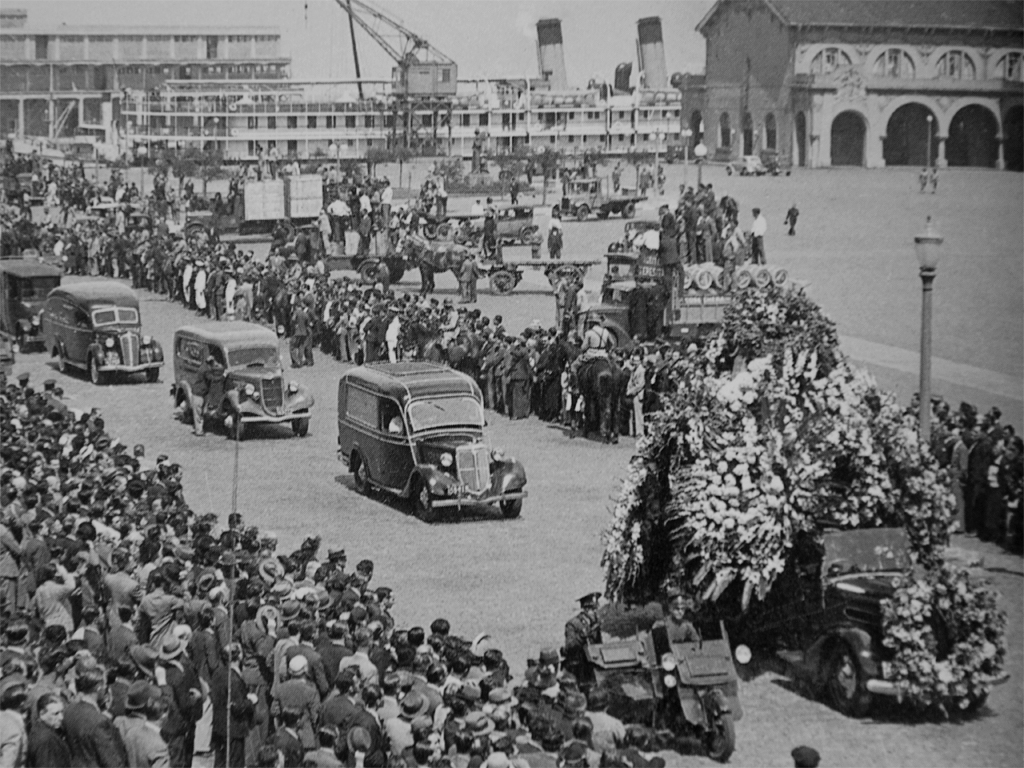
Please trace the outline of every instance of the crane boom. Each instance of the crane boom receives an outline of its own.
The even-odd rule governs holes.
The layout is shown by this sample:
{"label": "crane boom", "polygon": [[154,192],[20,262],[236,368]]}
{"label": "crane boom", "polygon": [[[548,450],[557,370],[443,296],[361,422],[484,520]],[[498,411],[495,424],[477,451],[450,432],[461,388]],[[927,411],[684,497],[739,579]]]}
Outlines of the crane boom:
{"label": "crane boom", "polygon": [[[434,60],[440,63],[454,63],[451,59],[431,45],[428,41],[407,28],[399,22],[361,0],[335,0],[339,7],[375,41],[399,66],[407,66],[418,61],[420,52],[425,52],[427,60]],[[360,14],[365,14],[375,19],[383,25],[389,27],[400,39],[400,47],[392,43]]]}

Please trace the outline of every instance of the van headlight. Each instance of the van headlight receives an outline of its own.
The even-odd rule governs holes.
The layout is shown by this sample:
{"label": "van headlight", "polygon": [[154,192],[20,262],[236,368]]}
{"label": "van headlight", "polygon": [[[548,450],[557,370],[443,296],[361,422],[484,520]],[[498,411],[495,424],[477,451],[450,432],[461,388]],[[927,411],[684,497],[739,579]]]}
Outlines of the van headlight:
{"label": "van headlight", "polygon": [[671,675],[666,675],[663,679],[663,683],[666,688],[671,689],[675,688],[677,684],[677,681],[675,677]]}
{"label": "van headlight", "polygon": [[661,656],[660,663],[663,670],[670,673],[672,670],[676,669],[677,665],[676,659],[672,653],[666,653]]}
{"label": "van headlight", "polygon": [[151,345],[152,343],[152,338],[150,335],[146,335],[142,337],[142,345],[147,346]]}
{"label": "van headlight", "polygon": [[243,392],[246,396],[251,398],[255,393],[255,388],[253,384],[249,383],[245,385]]}
{"label": "van headlight", "polygon": [[292,381],[287,384],[287,392],[293,395],[297,393],[299,388],[297,382]]}
{"label": "van headlight", "polygon": [[114,347],[114,339],[111,337],[107,337],[104,342],[105,346],[109,349],[113,349]]}
{"label": "van headlight", "polygon": [[440,463],[442,467],[446,468],[450,468],[453,464],[454,459],[451,453],[446,452],[441,454],[440,459]]}

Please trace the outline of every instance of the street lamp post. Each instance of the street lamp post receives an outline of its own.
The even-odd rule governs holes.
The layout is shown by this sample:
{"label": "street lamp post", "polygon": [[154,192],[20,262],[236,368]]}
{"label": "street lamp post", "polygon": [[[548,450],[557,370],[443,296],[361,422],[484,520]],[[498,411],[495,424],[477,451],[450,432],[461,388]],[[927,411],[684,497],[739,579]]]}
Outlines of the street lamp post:
{"label": "street lamp post", "polygon": [[682,128],[680,135],[683,140],[684,154],[684,165],[683,186],[686,186],[688,179],[689,149],[690,138],[693,136],[693,131],[689,128]]}
{"label": "street lamp post", "polygon": [[925,231],[915,237],[915,249],[919,265],[922,288],[921,338],[919,394],[920,401],[919,418],[919,428],[921,444],[927,448],[930,444],[931,392],[931,362],[932,340],[931,328],[932,318],[932,286],[935,279],[940,247],[944,239],[933,229],[931,217],[927,216]]}
{"label": "street lamp post", "polygon": [[927,126],[927,146],[926,167],[930,170],[932,165],[931,150],[932,128],[933,116],[929,113],[926,118]]}
{"label": "street lamp post", "polygon": [[701,140],[694,149],[694,156],[695,156],[698,168],[698,188],[702,183],[702,170],[704,159],[706,158],[708,151],[706,147]]}

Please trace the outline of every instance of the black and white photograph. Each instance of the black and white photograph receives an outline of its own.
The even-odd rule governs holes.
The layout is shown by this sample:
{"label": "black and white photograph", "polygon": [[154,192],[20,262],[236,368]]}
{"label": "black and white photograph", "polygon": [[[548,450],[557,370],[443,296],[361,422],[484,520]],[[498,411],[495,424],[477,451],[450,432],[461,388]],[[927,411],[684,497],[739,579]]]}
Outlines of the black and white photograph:
{"label": "black and white photograph", "polygon": [[1020,768],[1024,750],[1024,0],[3,0],[0,28],[0,768],[775,768]]}

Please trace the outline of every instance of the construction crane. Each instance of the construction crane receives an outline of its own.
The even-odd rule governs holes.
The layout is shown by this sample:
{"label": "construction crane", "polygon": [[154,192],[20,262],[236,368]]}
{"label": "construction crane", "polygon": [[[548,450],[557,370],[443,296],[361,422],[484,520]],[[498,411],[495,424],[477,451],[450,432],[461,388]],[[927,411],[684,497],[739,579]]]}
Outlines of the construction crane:
{"label": "construction crane", "polygon": [[[359,25],[396,63],[393,73],[393,87],[395,95],[417,97],[453,96],[456,92],[457,66],[453,60],[434,47],[429,42],[400,23],[362,0],[335,0],[339,7],[348,15],[357,80],[362,80],[355,35],[355,24]],[[359,87],[360,99],[363,95],[361,81]]]}

